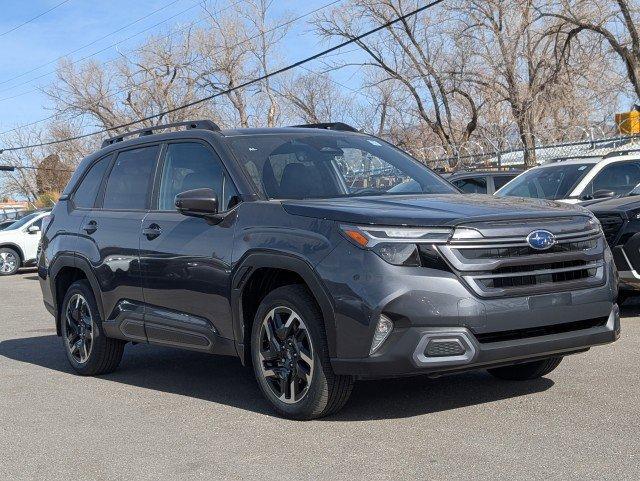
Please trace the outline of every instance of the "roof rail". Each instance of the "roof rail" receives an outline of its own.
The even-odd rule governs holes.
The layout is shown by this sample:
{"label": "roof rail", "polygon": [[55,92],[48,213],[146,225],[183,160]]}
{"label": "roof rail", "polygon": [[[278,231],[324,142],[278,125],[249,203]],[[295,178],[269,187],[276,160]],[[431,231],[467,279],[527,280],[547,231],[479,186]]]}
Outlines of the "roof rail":
{"label": "roof rail", "polygon": [[334,122],[332,123],[317,123],[309,124],[295,125],[292,127],[301,128],[310,128],[330,130],[343,131],[358,132],[357,129],[345,123],[339,122]]}
{"label": "roof rail", "polygon": [[185,126],[187,130],[192,129],[202,129],[214,131],[220,131],[220,127],[211,120],[195,120],[193,121],[187,121],[158,125],[136,130],[105,139],[102,143],[102,148],[123,141],[125,138],[137,135],[141,137],[154,134],[156,131]]}
{"label": "roof rail", "polygon": [[614,157],[627,155],[636,153],[640,154],[640,148],[636,148],[638,149],[630,149],[618,151],[614,151],[606,154],[603,158],[610,158]]}

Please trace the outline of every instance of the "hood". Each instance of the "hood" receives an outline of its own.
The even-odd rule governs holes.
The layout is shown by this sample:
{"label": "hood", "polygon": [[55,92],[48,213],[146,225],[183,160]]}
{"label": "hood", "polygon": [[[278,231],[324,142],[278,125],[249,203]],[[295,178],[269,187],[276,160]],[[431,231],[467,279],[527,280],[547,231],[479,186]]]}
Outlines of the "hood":
{"label": "hood", "polygon": [[424,226],[456,225],[463,222],[476,221],[560,217],[588,212],[583,208],[548,200],[528,199],[513,197],[500,197],[478,194],[449,194],[427,195],[416,195],[365,196],[359,197],[307,200],[282,200],[283,208],[290,214],[327,219],[349,223],[362,224]]}
{"label": "hood", "polygon": [[617,213],[640,209],[640,196],[629,196],[627,197],[623,197],[605,200],[588,206],[588,209],[595,213],[618,212]]}

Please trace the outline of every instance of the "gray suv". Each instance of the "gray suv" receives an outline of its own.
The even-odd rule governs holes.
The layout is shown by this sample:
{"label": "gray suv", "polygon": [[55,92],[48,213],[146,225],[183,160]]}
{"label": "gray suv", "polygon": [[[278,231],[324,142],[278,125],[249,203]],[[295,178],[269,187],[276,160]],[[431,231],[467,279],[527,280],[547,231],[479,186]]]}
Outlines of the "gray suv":
{"label": "gray suv", "polygon": [[[146,343],[238,357],[245,366],[252,366],[260,389],[280,414],[297,419],[317,418],[338,411],[347,401],[355,379],[420,375],[436,376],[481,368],[502,379],[527,380],[543,376],[557,367],[562,358],[617,339],[620,330],[615,269],[598,221],[587,210],[550,201],[460,194],[455,188],[411,157],[386,142],[342,124],[315,124],[287,128],[222,130],[207,120],[151,128],[106,140],[102,149],[82,161],[44,227],[38,269],[45,305],[55,317],[56,328],[71,366],[81,375],[101,375],[117,369],[126,343]],[[393,191],[400,184],[414,186],[410,192]]]}

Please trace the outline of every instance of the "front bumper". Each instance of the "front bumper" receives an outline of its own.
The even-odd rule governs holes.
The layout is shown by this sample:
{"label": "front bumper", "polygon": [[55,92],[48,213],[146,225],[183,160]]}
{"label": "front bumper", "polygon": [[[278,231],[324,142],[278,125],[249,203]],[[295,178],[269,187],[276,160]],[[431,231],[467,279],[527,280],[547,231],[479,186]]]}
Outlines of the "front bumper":
{"label": "front bumper", "polygon": [[[594,346],[613,342],[618,339],[620,332],[620,321],[618,305],[614,304],[607,318],[597,325],[568,331],[494,342],[481,342],[471,330],[465,327],[409,327],[395,333],[387,341],[388,345],[380,353],[366,358],[352,359],[332,359],[332,367],[337,374],[346,374],[366,378],[391,377],[422,374],[439,375],[454,372],[485,368],[511,364],[584,351]],[[432,357],[425,355],[425,349],[431,339],[457,340],[466,349],[463,355],[444,356]]]}

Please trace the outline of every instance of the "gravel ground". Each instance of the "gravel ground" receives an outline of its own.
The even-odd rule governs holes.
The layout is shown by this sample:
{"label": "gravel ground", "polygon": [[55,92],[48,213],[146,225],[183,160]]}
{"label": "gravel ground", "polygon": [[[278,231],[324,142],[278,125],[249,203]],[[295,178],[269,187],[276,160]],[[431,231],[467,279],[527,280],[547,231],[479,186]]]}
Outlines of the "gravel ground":
{"label": "gravel ground", "polygon": [[43,306],[35,271],[0,280],[0,480],[29,479],[180,479],[184,478],[289,480],[308,479],[525,479],[640,479],[640,376],[638,360],[640,349],[640,303],[623,308],[623,333],[619,342],[565,359],[558,369],[545,378],[529,383],[499,382],[482,371],[432,380],[420,378],[357,383],[350,401],[337,416],[306,423],[288,421],[275,417],[261,396],[250,371],[234,359],[142,345],[127,346],[121,367],[116,373],[98,378],[83,378],[72,374],[53,326],[53,320]]}

